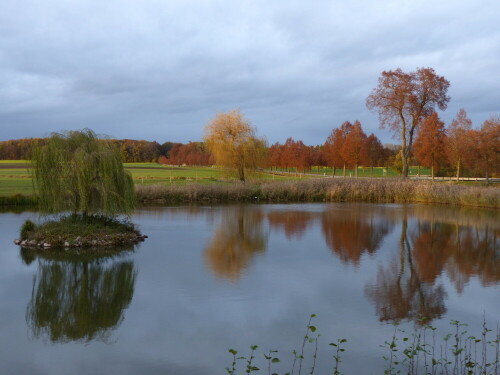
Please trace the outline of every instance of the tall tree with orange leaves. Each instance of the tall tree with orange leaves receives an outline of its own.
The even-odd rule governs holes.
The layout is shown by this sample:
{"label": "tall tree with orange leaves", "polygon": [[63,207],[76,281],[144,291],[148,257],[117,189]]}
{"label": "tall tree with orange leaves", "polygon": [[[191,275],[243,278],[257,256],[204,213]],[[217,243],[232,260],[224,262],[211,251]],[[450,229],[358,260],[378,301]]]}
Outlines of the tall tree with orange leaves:
{"label": "tall tree with orange leaves", "polygon": [[446,162],[446,156],[444,146],[446,141],[445,136],[444,122],[440,121],[437,113],[433,112],[430,116],[426,117],[420,128],[414,144],[414,153],[417,160],[425,166],[431,168],[432,181],[434,179],[435,171]]}
{"label": "tall tree with orange leaves", "polygon": [[450,99],[446,94],[450,83],[443,77],[437,75],[433,68],[420,68],[413,72],[407,73],[398,68],[394,71],[382,71],[378,84],[367,98],[366,102],[367,108],[378,112],[381,128],[387,127],[401,137],[401,149],[400,153],[403,165],[402,175],[407,178],[409,169],[409,159],[412,153],[413,140],[415,132],[425,118],[431,114],[436,106],[441,110],[445,110]]}
{"label": "tall tree with orange leaves", "polygon": [[370,175],[373,176],[373,166],[379,166],[380,163],[384,161],[385,157],[386,151],[378,138],[372,133],[367,137],[363,147],[364,147],[364,152],[363,152],[367,166],[369,166],[371,169]]}
{"label": "tall tree with orange leaves", "polygon": [[360,122],[356,120],[352,126],[351,130],[346,136],[343,144],[340,150],[340,153],[346,164],[351,168],[355,168],[355,177],[358,177],[358,166],[364,162],[362,161],[366,161],[366,153],[365,144],[367,137],[363,130]]}
{"label": "tall tree with orange leaves", "polygon": [[331,133],[327,139],[323,147],[323,152],[325,160],[328,165],[332,166],[333,170],[333,176],[335,176],[335,168],[343,168],[343,175],[345,178],[345,172],[346,162],[342,155],[340,151],[343,145],[348,134],[351,130],[353,126],[349,121],[345,121],[339,128],[332,129]]}
{"label": "tall tree with orange leaves", "polygon": [[484,171],[487,182],[492,174],[496,174],[498,170],[500,162],[500,116],[492,116],[483,123],[480,130],[473,130],[469,131],[470,143],[471,145],[470,150],[469,165]]}
{"label": "tall tree with orange leaves", "polygon": [[448,159],[451,164],[456,166],[456,176],[457,182],[459,181],[461,169],[463,162],[463,157],[467,154],[469,147],[469,138],[467,135],[469,130],[471,129],[472,121],[468,118],[465,110],[461,108],[447,130],[447,134],[446,151]]}

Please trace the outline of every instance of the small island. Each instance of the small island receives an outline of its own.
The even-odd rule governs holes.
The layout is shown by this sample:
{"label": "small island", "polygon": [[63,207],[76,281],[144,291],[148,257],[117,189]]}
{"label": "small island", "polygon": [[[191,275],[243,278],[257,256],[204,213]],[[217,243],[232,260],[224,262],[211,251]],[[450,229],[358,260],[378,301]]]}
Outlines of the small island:
{"label": "small island", "polygon": [[[19,238],[13,242],[23,247],[42,249],[78,249],[128,246],[143,241],[147,236],[141,234],[129,219],[136,201],[134,186],[131,175],[123,167],[122,159],[119,149],[105,139],[99,139],[93,131],[86,129],[82,131],[72,131],[54,134],[43,144],[38,144],[33,150],[32,163],[33,167],[32,172],[39,210],[46,219],[37,224],[29,219],[22,225]],[[58,214],[54,219],[48,216]],[[123,215],[122,220],[117,215]]]}
{"label": "small island", "polygon": [[50,220],[38,225],[29,220],[24,223],[21,229],[21,238],[14,241],[15,243],[24,247],[43,249],[46,250],[56,248],[83,248],[118,247],[137,243],[143,241],[147,236],[142,234],[136,229],[134,225],[126,220],[120,220],[103,216],[92,215],[85,218],[78,215],[69,215],[56,220]]}

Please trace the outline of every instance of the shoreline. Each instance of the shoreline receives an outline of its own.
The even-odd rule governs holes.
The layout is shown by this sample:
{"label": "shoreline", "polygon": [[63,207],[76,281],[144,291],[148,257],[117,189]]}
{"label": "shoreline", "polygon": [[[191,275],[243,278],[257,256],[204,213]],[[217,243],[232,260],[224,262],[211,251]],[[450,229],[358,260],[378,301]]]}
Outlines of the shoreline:
{"label": "shoreline", "polygon": [[[243,184],[239,183],[206,185],[202,184],[172,185],[159,184],[145,185],[136,185],[137,202],[139,207],[143,206],[188,203],[196,204],[219,203],[289,203],[312,202],[348,202],[371,203],[410,203],[443,204],[449,205],[500,209],[500,188],[495,186],[460,185],[453,183],[441,183],[400,179],[393,178],[389,179],[348,178],[334,179],[311,179],[300,181],[283,181],[267,182],[259,184]],[[0,207],[7,208],[12,207],[36,207],[36,197],[17,194],[11,197],[0,196]]]}

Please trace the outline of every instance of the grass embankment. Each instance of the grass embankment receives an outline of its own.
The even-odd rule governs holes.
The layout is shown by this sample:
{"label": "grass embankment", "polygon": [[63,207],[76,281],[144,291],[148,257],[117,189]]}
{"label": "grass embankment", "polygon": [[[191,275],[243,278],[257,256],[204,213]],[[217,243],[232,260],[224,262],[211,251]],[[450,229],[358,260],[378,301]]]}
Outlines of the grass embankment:
{"label": "grass embankment", "polygon": [[144,204],[153,203],[164,204],[168,203],[191,202],[211,203],[220,202],[315,202],[319,201],[332,202],[365,202],[388,203],[414,203],[418,202],[447,204],[482,207],[500,208],[500,190],[496,187],[468,186],[457,185],[452,183],[437,183],[399,179],[366,179],[344,178],[331,178],[329,179],[313,179],[298,181],[269,182],[258,184],[249,184],[205,185],[193,184],[184,186],[166,185],[137,186],[137,194],[139,202]]}
{"label": "grass embankment", "polygon": [[147,236],[142,236],[135,228],[133,224],[126,221],[122,221],[104,216],[91,216],[71,215],[69,216],[64,216],[57,220],[48,221],[38,225],[29,220],[24,223],[20,232],[20,240],[15,241],[22,246],[48,249],[49,248],[76,248],[120,246],[133,244],[143,240]]}

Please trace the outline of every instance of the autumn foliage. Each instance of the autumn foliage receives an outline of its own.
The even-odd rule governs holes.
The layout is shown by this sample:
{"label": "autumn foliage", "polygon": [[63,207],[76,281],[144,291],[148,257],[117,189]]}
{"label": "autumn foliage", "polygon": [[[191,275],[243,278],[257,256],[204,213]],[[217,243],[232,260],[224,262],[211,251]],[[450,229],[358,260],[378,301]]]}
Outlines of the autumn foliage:
{"label": "autumn foliage", "polygon": [[378,83],[366,100],[367,107],[371,110],[377,111],[381,128],[387,127],[401,137],[401,157],[403,165],[403,176],[408,176],[409,168],[408,163],[412,153],[413,138],[417,129],[425,118],[434,112],[435,107],[445,110],[450,99],[447,95],[449,83],[444,77],[438,76],[432,68],[420,68],[413,72],[407,73],[399,69],[392,71],[382,71]]}
{"label": "autumn foliage", "polygon": [[440,121],[436,113],[434,112],[424,120],[419,130],[414,146],[414,150],[415,156],[420,163],[425,166],[431,168],[431,175],[434,180],[434,171],[446,163],[445,144],[446,141],[445,136],[444,122]]}

